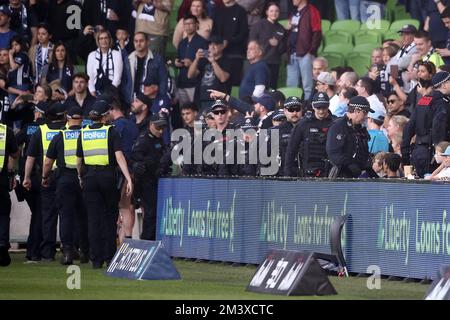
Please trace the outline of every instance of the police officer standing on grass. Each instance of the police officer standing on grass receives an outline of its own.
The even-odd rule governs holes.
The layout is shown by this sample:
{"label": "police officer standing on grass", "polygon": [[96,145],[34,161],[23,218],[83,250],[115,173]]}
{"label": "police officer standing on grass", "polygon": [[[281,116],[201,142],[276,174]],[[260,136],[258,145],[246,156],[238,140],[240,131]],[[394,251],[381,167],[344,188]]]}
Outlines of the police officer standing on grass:
{"label": "police officer standing on grass", "polygon": [[[32,186],[31,175],[33,167],[36,164],[38,174],[42,176],[42,171],[44,162],[44,158],[47,152],[49,146],[54,136],[64,129],[65,125],[65,106],[58,102],[46,106],[45,103],[40,104],[45,110],[45,115],[47,119],[47,123],[41,125],[31,139],[27,152],[27,159],[25,165],[25,175],[23,185],[25,189],[30,190]],[[56,200],[56,187],[58,175],[58,171],[52,170],[47,177],[49,183],[45,186],[41,186],[41,196],[43,239],[40,248],[42,260],[48,262],[54,260],[56,252],[56,236],[57,230],[58,208]],[[57,166],[53,166],[53,169]]]}
{"label": "police officer standing on grass", "polygon": [[[31,180],[31,186],[30,190],[25,190],[22,185],[16,185],[16,192],[18,200],[24,199],[27,203],[31,212],[31,216],[28,239],[27,240],[27,248],[26,257],[29,262],[33,261],[35,262],[41,260],[40,246],[42,241],[42,223],[41,200],[41,186],[40,182],[41,178],[41,173],[36,170],[33,170],[30,176]],[[34,108],[34,121],[23,126],[21,130],[16,136],[18,145],[20,146],[21,154],[19,161],[19,171],[20,181],[24,181],[26,156],[29,144],[32,137],[41,125],[45,124],[46,120],[44,117],[45,112],[44,107],[49,105],[46,103],[38,103]],[[35,164],[34,169],[38,168]]]}
{"label": "police officer standing on grass", "polygon": [[75,250],[75,232],[79,232],[79,241],[81,250],[80,255],[80,263],[86,263],[89,261],[88,254],[89,246],[87,236],[87,218],[84,206],[76,168],[77,160],[76,155],[77,143],[81,128],[83,109],[77,105],[73,104],[67,112],[67,122],[66,129],[58,133],[52,140],[47,151],[42,176],[42,187],[49,187],[49,178],[51,170],[55,161],[59,171],[59,176],[56,191],[56,201],[58,204],[60,219],[59,229],[63,255],[60,262],[64,265],[70,265],[73,263]]}
{"label": "police officer standing on grass", "polygon": [[326,150],[328,158],[333,166],[329,175],[330,178],[340,177],[349,178],[357,178],[361,175],[362,171],[370,167],[370,154],[368,148],[368,142],[370,136],[366,128],[361,125],[366,120],[368,112],[373,112],[367,99],[361,96],[357,96],[350,99],[348,106],[348,110],[344,116],[336,120],[330,127],[327,135]]}
{"label": "police officer standing on grass", "polygon": [[112,259],[116,250],[116,238],[118,211],[119,192],[117,184],[116,163],[118,164],[127,182],[126,192],[129,196],[132,192],[133,186],[124,155],[121,149],[121,142],[119,136],[112,126],[106,124],[111,104],[105,100],[98,99],[94,104],[90,116],[94,123],[81,129],[81,133],[78,138],[76,154],[77,158],[77,169],[83,194],[88,217],[88,234],[90,249],[90,258],[94,269],[102,268],[104,262],[109,263]]}
{"label": "police officer standing on grass", "polygon": [[328,128],[332,125],[333,119],[329,110],[329,99],[326,93],[318,92],[312,97],[312,104],[313,112],[308,114],[295,126],[290,140],[287,147],[285,169],[287,175],[292,176],[315,177],[327,177],[329,168],[327,159],[326,146]]}
{"label": "police officer standing on grass", "polygon": [[144,215],[141,239],[148,240],[156,240],[156,213],[157,189],[158,177],[160,173],[165,171],[168,164],[165,157],[166,153],[162,137],[164,130],[168,125],[166,117],[161,113],[156,113],[150,119],[148,131],[140,135],[134,144],[131,155],[132,166],[134,174],[135,190],[135,199],[141,202],[144,209]]}
{"label": "police officer standing on grass", "polygon": [[11,261],[8,251],[10,247],[9,240],[10,219],[11,203],[9,192],[12,191],[12,185],[14,176],[13,167],[13,160],[19,157],[19,151],[13,131],[4,124],[0,124],[0,266],[8,266]]}
{"label": "police officer standing on grass", "polygon": [[[284,113],[286,117],[286,121],[283,122],[278,126],[273,127],[269,132],[269,137],[271,137],[272,130],[279,130],[279,169],[277,175],[280,176],[284,176],[289,175],[285,171],[286,152],[288,148],[288,144],[291,139],[292,132],[294,128],[299,122],[303,115],[303,104],[298,97],[293,96],[287,98],[284,103]],[[271,150],[270,146],[267,150]]]}

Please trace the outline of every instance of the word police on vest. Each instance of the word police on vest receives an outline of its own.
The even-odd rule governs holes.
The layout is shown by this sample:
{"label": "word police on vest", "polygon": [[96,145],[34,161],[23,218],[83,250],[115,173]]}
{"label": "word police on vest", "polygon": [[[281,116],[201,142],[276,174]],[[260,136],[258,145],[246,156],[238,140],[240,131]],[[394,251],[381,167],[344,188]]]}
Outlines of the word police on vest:
{"label": "word police on vest", "polygon": [[94,130],[84,131],[83,134],[83,139],[86,140],[93,140],[102,139],[106,139],[106,136],[107,132],[104,128],[103,130]]}

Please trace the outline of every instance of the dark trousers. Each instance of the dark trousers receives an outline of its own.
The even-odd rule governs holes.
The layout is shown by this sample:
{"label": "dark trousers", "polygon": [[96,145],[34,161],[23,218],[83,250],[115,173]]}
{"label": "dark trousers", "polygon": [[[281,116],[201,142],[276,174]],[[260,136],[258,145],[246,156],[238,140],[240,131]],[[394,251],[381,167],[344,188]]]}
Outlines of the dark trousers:
{"label": "dark trousers", "polygon": [[88,220],[88,234],[90,250],[90,259],[95,263],[109,262],[114,256],[116,249],[116,239],[117,229],[118,209],[119,193],[117,187],[116,175],[114,170],[102,170],[94,171],[90,169],[83,179],[83,195],[87,212]]}
{"label": "dark trousers", "polygon": [[38,177],[34,175],[35,176],[31,176],[32,186],[30,191],[24,191],[24,197],[29,207],[31,212],[31,216],[28,239],[27,240],[27,248],[26,257],[29,259],[35,259],[37,260],[41,258],[40,246],[42,242],[43,238],[42,215],[40,184]]}
{"label": "dark trousers", "polygon": [[9,249],[10,245],[9,246],[10,226],[10,220],[11,202],[8,187],[9,183],[8,182],[8,178],[6,174],[0,174],[0,247],[5,247]]}
{"label": "dark trousers", "polygon": [[142,195],[141,197],[144,210],[143,226],[142,229],[141,239],[146,240],[156,240],[156,227],[157,217],[156,213],[157,209],[157,180],[151,179],[146,179],[142,183]]}
{"label": "dark trousers", "polygon": [[41,188],[42,210],[42,231],[43,239],[40,247],[42,258],[47,259],[54,259],[56,252],[56,237],[57,233],[58,211],[58,206],[56,196],[56,189],[57,181],[56,176],[53,172],[50,177],[50,184],[48,188],[43,187]]}
{"label": "dark trousers", "polygon": [[239,86],[241,82],[242,78],[242,73],[243,61],[245,61],[241,58],[228,58],[230,61],[230,82],[232,86]]}
{"label": "dark trousers", "polygon": [[76,171],[75,172],[62,173],[58,181],[56,193],[58,201],[60,222],[59,229],[63,251],[73,251],[75,247],[75,241],[79,242],[81,248],[84,253],[88,253],[87,224],[87,217],[83,202],[82,194]]}
{"label": "dark trousers", "polygon": [[269,69],[270,73],[270,77],[269,82],[270,88],[275,89],[277,89],[278,85],[279,67],[281,66],[278,64],[268,64]]}

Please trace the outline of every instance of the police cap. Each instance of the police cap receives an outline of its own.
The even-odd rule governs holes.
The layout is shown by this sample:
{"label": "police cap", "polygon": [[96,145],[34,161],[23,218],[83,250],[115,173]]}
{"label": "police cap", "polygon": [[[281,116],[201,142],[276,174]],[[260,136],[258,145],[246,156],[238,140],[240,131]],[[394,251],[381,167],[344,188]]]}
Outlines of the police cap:
{"label": "police cap", "polygon": [[299,98],[295,96],[291,96],[286,99],[284,103],[284,108],[298,107],[303,108],[303,103]]}
{"label": "police cap", "polygon": [[77,105],[73,105],[69,107],[67,113],[67,117],[73,119],[81,119],[83,114],[83,112],[82,108]]}
{"label": "police cap", "polygon": [[275,111],[273,116],[272,119],[272,120],[277,121],[281,121],[286,120],[286,116],[283,109],[279,109]]}
{"label": "police cap", "polygon": [[329,106],[329,99],[326,93],[320,92],[318,92],[313,96],[312,101],[312,107],[315,108],[328,108]]}
{"label": "police cap", "polygon": [[369,101],[364,97],[360,96],[354,96],[356,97],[352,97],[349,101],[348,106],[351,107],[355,108],[360,109],[363,111],[365,111],[373,113],[376,112],[372,109],[371,109]]}
{"label": "police cap", "polygon": [[167,119],[165,115],[160,113],[154,113],[150,118],[149,124],[153,124],[157,127],[164,127],[168,125],[168,123]]}
{"label": "police cap", "polygon": [[45,112],[45,114],[48,118],[48,116],[52,117],[58,117],[64,115],[65,112],[67,111],[65,105],[59,102],[55,102],[48,106],[48,107]]}
{"label": "police cap", "polygon": [[110,103],[109,104],[106,100],[100,99],[98,100],[96,100],[92,107],[92,109],[89,113],[89,116],[98,117],[103,116],[107,114],[111,108]]}
{"label": "police cap", "polygon": [[438,88],[444,83],[450,80],[450,73],[449,73],[445,71],[441,71],[437,73],[432,77],[432,84],[434,88]]}

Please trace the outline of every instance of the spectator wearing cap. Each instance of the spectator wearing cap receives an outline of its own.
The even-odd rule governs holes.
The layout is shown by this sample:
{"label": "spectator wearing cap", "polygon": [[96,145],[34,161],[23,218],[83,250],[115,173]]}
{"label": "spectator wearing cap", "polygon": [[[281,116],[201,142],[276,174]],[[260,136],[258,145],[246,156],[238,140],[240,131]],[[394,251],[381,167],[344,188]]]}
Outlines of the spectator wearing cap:
{"label": "spectator wearing cap", "polygon": [[149,86],[152,86],[152,92],[149,97],[153,98],[158,94],[163,95],[167,93],[168,87],[168,75],[166,66],[161,56],[152,52],[149,48],[149,36],[143,32],[135,32],[133,39],[135,50],[124,61],[124,67],[122,80],[120,88],[125,101],[127,104],[131,104],[134,100],[134,96],[140,92],[144,92],[144,81],[148,82]]}
{"label": "spectator wearing cap", "polygon": [[150,109],[154,101],[142,93],[138,93],[134,99],[131,105],[131,114],[132,112],[131,118],[135,123],[138,129],[140,134],[146,131],[148,127],[148,123],[150,119],[151,113]]}
{"label": "spectator wearing cap", "polygon": [[174,2],[173,0],[149,1],[140,0],[137,9],[132,16],[136,18],[135,27],[136,25],[135,32],[143,32],[149,35],[150,39],[150,50],[164,57],[167,39],[169,32],[169,17],[171,13]]}
{"label": "spectator wearing cap", "polygon": [[370,139],[368,144],[369,152],[373,155],[379,152],[389,152],[389,142],[385,134],[381,129],[382,124],[383,125],[385,117],[378,112],[368,113],[367,126],[368,132],[370,136]]}
{"label": "spectator wearing cap", "polygon": [[[53,137],[59,133],[65,126],[66,121],[64,117],[65,111],[65,106],[58,102],[51,104],[45,103],[36,105],[39,109],[45,111],[46,123],[39,126],[30,141],[27,151],[27,159],[25,165],[25,171],[23,183],[23,187],[28,190],[37,187],[31,184],[35,182],[31,180],[32,171],[34,166],[38,176],[43,176],[44,159]],[[41,258],[45,261],[53,261],[56,253],[56,239],[58,212],[58,205],[55,200],[56,196],[57,175],[54,170],[48,173],[49,185],[41,185],[41,203],[42,225],[43,234],[39,253],[36,252],[37,257]]]}
{"label": "spectator wearing cap", "polygon": [[408,24],[402,27],[398,32],[401,36],[401,48],[392,59],[393,63],[398,65],[399,72],[403,71],[407,69],[410,63],[413,54],[416,53],[416,46],[414,42],[414,37],[417,32],[416,26]]}
{"label": "spectator wearing cap", "polygon": [[336,82],[331,73],[327,72],[321,72],[317,78],[316,84],[316,88],[317,92],[321,92],[326,93],[329,99],[335,98],[336,94],[335,95],[336,87]]}
{"label": "spectator wearing cap", "polygon": [[432,141],[435,146],[442,141],[450,141],[450,97],[450,73],[441,71],[436,74],[433,78],[433,85],[434,89],[433,96],[433,106],[435,111],[433,119],[432,128]]}
{"label": "spectator wearing cap", "polygon": [[200,106],[200,111],[208,110],[214,101],[211,99],[209,90],[214,90],[227,93],[230,93],[230,81],[229,81],[232,69],[232,61],[227,58],[223,55],[224,45],[223,37],[212,35],[209,40],[208,51],[198,49],[194,60],[189,67],[188,74],[189,79],[199,78],[200,80],[196,88],[194,100],[197,105]]}
{"label": "spectator wearing cap", "polygon": [[287,32],[284,28],[278,21],[280,13],[280,8],[278,3],[274,2],[269,2],[266,7],[266,19],[262,19],[253,25],[250,29],[249,40],[254,40],[261,44],[263,48],[263,60],[267,63],[270,73],[269,87],[275,90],[277,87],[280,63],[282,54],[286,51],[286,38]]}
{"label": "spectator wearing cap", "polygon": [[287,66],[287,77],[286,84],[290,87],[298,87],[300,75],[301,76],[305,99],[310,99],[313,90],[312,63],[322,40],[321,17],[319,12],[313,5],[308,3],[308,0],[293,0],[294,7],[294,11],[289,20],[288,29],[290,30],[288,36],[288,48],[289,62]]}
{"label": "spectator wearing cap", "polygon": [[356,178],[360,176],[362,171],[371,167],[370,159],[369,155],[368,142],[370,138],[366,128],[362,126],[369,112],[375,112],[371,108],[368,100],[361,96],[357,96],[350,99],[347,113],[341,118],[335,121],[330,127],[327,134],[326,150],[328,158],[333,166],[330,172],[329,177],[333,178],[337,177]]}
{"label": "spectator wearing cap", "polygon": [[4,5],[0,6],[0,49],[9,48],[10,41],[14,35],[18,34],[17,33],[11,30],[10,27],[11,15],[11,11],[7,5]]}
{"label": "spectator wearing cap", "polygon": [[[288,97],[284,103],[284,108],[276,111],[272,119],[276,119],[281,118],[284,116],[285,120],[278,125],[270,129],[269,134],[269,143],[273,143],[273,133],[276,129],[278,132],[278,148],[279,152],[277,156],[279,160],[278,163],[279,167],[277,171],[277,176],[286,176],[285,167],[286,157],[288,146],[288,144],[291,139],[293,129],[297,124],[303,116],[303,112],[304,106],[301,100],[297,97]],[[271,150],[270,145],[267,149]]]}
{"label": "spectator wearing cap", "polygon": [[[446,44],[444,48],[437,48],[436,50],[440,55],[443,59],[446,65],[450,64],[450,31],[448,31]],[[440,17],[443,23],[448,30],[450,30],[450,7],[447,7],[441,12]]]}
{"label": "spectator wearing cap", "polygon": [[196,17],[198,21],[198,26],[197,33],[203,38],[207,40],[209,39],[213,24],[213,20],[208,17],[205,6],[205,2],[202,0],[193,0],[190,5],[189,14],[188,12],[179,19],[174,31],[173,38],[172,42],[175,48],[177,48],[182,39],[188,37],[184,29],[184,22],[185,16],[191,15]]}
{"label": "spectator wearing cap", "polygon": [[89,114],[92,109],[92,107],[95,102],[95,97],[92,96],[88,90],[88,86],[89,78],[86,73],[75,73],[72,78],[72,87],[74,95],[68,97],[65,102],[66,105],[77,105],[82,108],[83,114],[83,126],[91,123],[91,120],[87,119]]}
{"label": "spectator wearing cap", "polygon": [[81,127],[83,110],[79,106],[73,105],[66,114],[67,124],[64,130],[55,135],[49,145],[44,162],[42,178],[42,184],[45,188],[50,186],[50,174],[55,162],[59,172],[56,188],[56,201],[58,205],[59,221],[59,232],[62,245],[62,251],[61,264],[65,265],[69,265],[73,264],[76,249],[75,238],[79,240],[79,244],[81,249],[80,256],[80,261],[86,264],[89,260],[88,227],[86,211],[83,202],[82,193],[76,169],[76,154],[77,142]]}
{"label": "spectator wearing cap", "polygon": [[266,62],[262,60],[263,54],[262,45],[255,41],[251,41],[248,43],[247,54],[247,59],[250,65],[243,78],[240,84],[239,91],[239,98],[243,99],[242,98],[250,96],[257,97],[261,96],[265,90],[269,88],[269,69]]}
{"label": "spectator wearing cap", "polygon": [[430,39],[434,47],[439,48],[445,48],[447,40],[447,35],[448,31],[441,19],[440,15],[444,10],[445,8],[450,6],[450,0],[424,0],[423,3],[424,10],[426,11],[426,16],[425,21],[427,22],[424,26],[425,31],[429,32]]}
{"label": "spectator wearing cap", "polygon": [[[83,188],[83,196],[88,218],[88,233],[90,258],[93,268],[101,268],[103,264],[111,261],[117,248],[116,241],[118,210],[118,204],[120,197],[117,187],[116,162],[126,180],[126,195],[132,195],[133,186],[125,157],[121,149],[121,139],[114,127],[106,124],[111,106],[109,102],[104,100],[97,100],[93,106],[90,116],[94,123],[81,129],[77,142],[77,147],[76,151],[78,176]],[[83,165],[85,170],[81,171]]]}
{"label": "spectator wearing cap", "polygon": [[144,221],[142,229],[141,239],[148,240],[156,240],[156,220],[157,186],[159,173],[162,167],[166,165],[164,156],[165,152],[164,144],[162,137],[164,129],[168,124],[166,117],[159,113],[155,113],[150,119],[147,132],[140,135],[134,144],[131,157],[134,176],[134,180],[136,188],[135,195],[135,200],[143,207],[144,215]]}
{"label": "spectator wearing cap", "polygon": [[235,0],[224,0],[223,2],[225,7],[217,11],[213,19],[213,27],[211,35],[220,36],[224,41],[224,48],[223,53],[226,58],[230,60],[230,81],[232,86],[236,86],[240,85],[241,79],[243,62],[244,60],[249,28],[248,25],[247,14],[244,8],[237,4]]}
{"label": "spectator wearing cap", "polygon": [[313,97],[312,102],[313,112],[304,117],[293,129],[292,136],[287,147],[285,169],[285,174],[291,176],[322,177],[327,177],[329,168],[327,160],[326,147],[328,129],[332,123],[333,119],[329,109],[329,99],[325,92],[318,92]]}
{"label": "spectator wearing cap", "polygon": [[177,51],[177,57],[175,60],[175,65],[179,70],[177,81],[178,95],[180,105],[193,102],[194,100],[195,89],[199,81],[198,77],[192,79],[188,78],[188,71],[189,67],[195,59],[197,51],[201,49],[204,50],[208,47],[207,42],[204,38],[199,35],[197,31],[198,27],[198,21],[196,17],[192,15],[188,15],[183,20],[184,28],[186,36],[179,44]]}
{"label": "spectator wearing cap", "polygon": [[313,92],[312,97],[317,91],[316,87],[317,85],[317,79],[321,72],[327,72],[328,68],[328,61],[323,57],[318,57],[316,58],[315,58],[312,65],[313,83]]}

